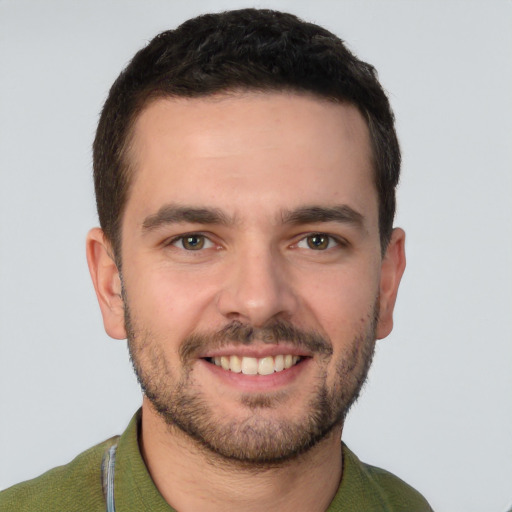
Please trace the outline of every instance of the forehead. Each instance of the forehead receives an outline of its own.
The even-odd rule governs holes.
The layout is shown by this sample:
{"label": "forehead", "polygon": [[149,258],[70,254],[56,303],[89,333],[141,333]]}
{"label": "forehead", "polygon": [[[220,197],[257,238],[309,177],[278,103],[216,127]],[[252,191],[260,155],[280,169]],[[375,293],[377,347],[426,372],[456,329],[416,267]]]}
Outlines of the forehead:
{"label": "forehead", "polygon": [[371,160],[371,151],[367,124],[357,109],[353,106],[293,93],[249,93],[226,94],[194,99],[176,98],[157,99],[144,109],[135,123],[129,157],[134,173],[126,211],[135,209],[144,216],[166,203],[198,204],[226,209],[229,214],[241,216],[252,208],[259,208],[262,215],[268,210],[289,209],[308,204],[348,204],[359,209],[371,202],[372,215],[376,213],[376,197]]}

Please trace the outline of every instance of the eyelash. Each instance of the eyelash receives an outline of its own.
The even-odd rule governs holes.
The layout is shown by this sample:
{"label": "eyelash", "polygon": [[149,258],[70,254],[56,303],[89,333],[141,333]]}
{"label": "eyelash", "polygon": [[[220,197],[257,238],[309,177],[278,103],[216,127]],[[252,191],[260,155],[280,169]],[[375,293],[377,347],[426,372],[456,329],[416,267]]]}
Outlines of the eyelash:
{"label": "eyelash", "polygon": [[[313,232],[301,237],[294,246],[298,248],[321,252],[338,247],[345,247],[349,244],[344,240],[339,238],[322,232]],[[204,249],[209,249],[215,246],[214,242],[205,234],[203,233],[190,232],[176,237],[166,244],[166,245],[180,248],[188,252],[199,252]],[[200,239],[199,247],[194,249],[185,247],[186,240],[196,238]],[[327,245],[323,248],[320,243],[314,247],[308,241],[316,237],[319,238],[327,239]],[[307,244],[307,247],[301,245],[299,244]],[[181,241],[181,247],[177,246]]]}
{"label": "eyelash", "polygon": [[[320,252],[335,248],[336,247],[345,247],[349,244],[344,240],[329,234],[321,232],[312,232],[314,233],[309,233],[301,238],[295,245],[296,247],[300,248],[309,249],[313,251],[318,251]],[[313,248],[309,243],[309,239],[315,238],[315,237],[327,239],[327,246],[322,248],[318,246]],[[307,247],[300,247],[301,242],[307,244]]]}
{"label": "eyelash", "polygon": [[[176,247],[180,241],[182,246],[178,247],[186,251],[191,252],[198,252],[204,249],[208,249],[213,247],[214,243],[206,234],[193,232],[191,233],[187,233],[176,237],[171,240],[167,245]],[[203,244],[199,248],[193,249],[187,249],[184,245],[186,239],[197,238],[202,240]],[[204,247],[204,244],[207,244],[207,247]]]}

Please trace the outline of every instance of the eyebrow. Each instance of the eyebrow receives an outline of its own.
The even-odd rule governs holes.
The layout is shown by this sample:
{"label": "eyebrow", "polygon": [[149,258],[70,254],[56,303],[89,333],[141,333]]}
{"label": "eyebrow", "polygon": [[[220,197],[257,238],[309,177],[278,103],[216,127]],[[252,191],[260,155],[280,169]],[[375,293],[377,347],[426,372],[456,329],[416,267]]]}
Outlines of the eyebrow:
{"label": "eyebrow", "polygon": [[354,225],[358,227],[362,227],[364,223],[364,219],[363,215],[347,205],[339,205],[331,207],[313,206],[308,206],[289,211],[282,212],[282,222],[288,224],[305,224],[321,222],[336,222],[350,224]]}
{"label": "eyebrow", "polygon": [[[155,230],[160,227],[168,224],[183,223],[190,223],[228,226],[235,224],[235,219],[229,216],[221,210],[216,208],[187,206],[182,206],[170,204],[160,208],[157,213],[150,215],[143,220],[142,231],[149,232]],[[360,227],[364,224],[364,216],[347,205],[338,205],[333,207],[313,206],[306,206],[291,210],[285,210],[281,212],[281,220],[283,224],[290,224],[294,225],[327,222],[336,222],[350,224]]]}
{"label": "eyebrow", "polygon": [[146,217],[142,225],[143,231],[152,231],[166,224],[181,223],[214,224],[225,225],[233,224],[235,221],[219,209],[213,208],[205,208],[181,206],[170,204],[160,208],[157,213]]}

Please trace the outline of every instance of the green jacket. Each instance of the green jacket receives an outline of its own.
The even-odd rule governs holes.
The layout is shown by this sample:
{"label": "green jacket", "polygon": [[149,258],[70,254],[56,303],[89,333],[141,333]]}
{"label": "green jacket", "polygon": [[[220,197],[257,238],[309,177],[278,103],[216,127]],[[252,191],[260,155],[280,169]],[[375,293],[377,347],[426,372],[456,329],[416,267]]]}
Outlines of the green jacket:
{"label": "green jacket", "polygon": [[[0,493],[0,512],[106,512],[105,477],[109,449],[116,444],[114,492],[116,512],[173,512],[172,508],[165,501],[153,483],[139,451],[138,436],[141,415],[139,411],[132,419],[126,431],[122,435],[110,439],[82,453],[67,465],[55,468],[35,479],[18,484]],[[340,486],[327,512],[432,512],[431,508],[423,497],[406,483],[390,473],[378,468],[364,464],[343,444],[343,472]]]}

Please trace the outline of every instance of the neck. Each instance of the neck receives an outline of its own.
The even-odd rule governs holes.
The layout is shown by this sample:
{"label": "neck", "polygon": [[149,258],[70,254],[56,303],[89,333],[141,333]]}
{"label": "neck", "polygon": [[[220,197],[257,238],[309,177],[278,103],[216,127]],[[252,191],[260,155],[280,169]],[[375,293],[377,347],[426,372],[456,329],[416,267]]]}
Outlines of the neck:
{"label": "neck", "polygon": [[227,510],[297,512],[325,512],[337,491],[341,477],[341,427],[335,429],[324,439],[305,453],[287,462],[265,468],[260,466],[256,468],[227,461],[208,452],[185,434],[167,426],[145,397],[143,407],[142,422],[141,451],[153,481],[164,498],[172,507],[181,512],[204,510],[214,512]]}

